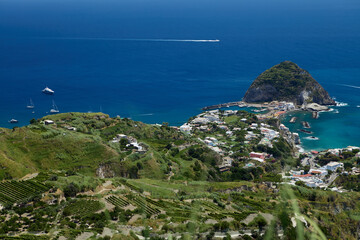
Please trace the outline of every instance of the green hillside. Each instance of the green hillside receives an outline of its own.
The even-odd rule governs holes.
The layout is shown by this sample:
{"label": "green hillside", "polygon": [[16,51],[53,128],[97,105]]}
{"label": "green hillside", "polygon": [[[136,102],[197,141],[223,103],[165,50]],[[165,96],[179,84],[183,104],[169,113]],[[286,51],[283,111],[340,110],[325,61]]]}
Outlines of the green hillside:
{"label": "green hillside", "polygon": [[243,100],[246,102],[268,102],[276,100],[279,101],[289,101],[301,105],[304,103],[310,103],[314,102],[320,104],[327,105],[331,105],[335,104],[334,100],[329,95],[321,85],[305,70],[301,68],[296,64],[290,61],[285,61],[266,70],[256,78],[246,93]]}
{"label": "green hillside", "polygon": [[[149,239],[166,239],[170,236],[185,239],[229,239],[230,234],[236,239],[357,239],[360,215],[359,193],[349,191],[340,193],[328,190],[335,186],[358,191],[358,180],[351,183],[348,179],[357,179],[356,175],[339,174],[338,179],[326,189],[315,189],[306,186],[304,182],[298,181],[293,185],[286,184],[289,180],[281,176],[289,176],[288,169],[296,169],[305,155],[295,156],[292,144],[280,135],[265,142],[260,126],[267,131],[279,132],[276,119],[264,119],[260,121],[255,114],[242,111],[229,111],[204,112],[188,120],[193,126],[191,133],[182,133],[177,127],[170,127],[165,123],[161,125],[150,125],[128,119],[113,118],[101,113],[67,113],[48,116],[31,122],[28,126],[11,129],[1,129],[0,142],[0,239],[75,239],[83,234],[91,239],[136,239],[140,236]],[[359,150],[343,152],[344,161],[348,170],[360,162],[355,157]],[[249,152],[267,152],[267,157],[262,161],[250,158]],[[229,168],[223,167],[226,159],[233,160]],[[320,163],[328,156],[318,157]],[[214,120],[206,123],[207,118]]]}
{"label": "green hillside", "polygon": [[[188,137],[176,130],[165,125],[161,126],[151,125],[126,119],[111,118],[107,115],[99,113],[86,114],[78,113],[65,113],[45,117],[38,120],[33,120],[31,124],[25,127],[10,129],[1,129],[0,140],[0,179],[20,178],[27,174],[47,170],[59,170],[77,172],[91,176],[95,176],[100,166],[105,175],[139,178],[143,176],[160,179],[164,179],[170,170],[170,166],[173,166],[175,177],[181,178],[183,172],[187,172],[187,177],[193,178],[194,174],[191,167],[197,160],[187,156],[186,150],[180,151],[181,146],[201,148],[195,138]],[[116,143],[110,142],[117,134],[124,134],[131,137],[142,143],[146,150],[140,154],[132,147],[126,147],[121,141]],[[207,170],[213,166],[199,161],[201,172],[197,177],[205,180],[208,176]],[[53,120],[55,124],[45,125],[43,120]],[[74,127],[76,131],[67,129]]]}

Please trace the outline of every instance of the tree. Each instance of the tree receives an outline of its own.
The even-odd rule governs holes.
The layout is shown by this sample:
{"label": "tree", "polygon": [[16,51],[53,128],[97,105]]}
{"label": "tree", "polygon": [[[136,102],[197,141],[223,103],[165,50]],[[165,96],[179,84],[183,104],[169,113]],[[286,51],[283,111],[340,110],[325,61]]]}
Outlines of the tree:
{"label": "tree", "polygon": [[228,230],[230,226],[229,222],[225,221],[223,221],[220,223],[220,227],[221,231],[225,231],[224,232]]}
{"label": "tree", "polygon": [[146,239],[150,237],[150,230],[148,226],[146,228],[142,230],[142,236]]}
{"label": "tree", "polygon": [[128,144],[128,140],[124,138],[121,138],[119,144],[120,142],[120,147],[121,149],[125,149],[127,144]]}
{"label": "tree", "polygon": [[226,236],[222,239],[225,240],[231,240],[231,235],[228,233],[226,233]]}
{"label": "tree", "polygon": [[268,225],[267,224],[266,219],[265,221],[264,217],[260,216],[258,216],[256,220],[257,225],[258,225],[260,233],[262,231],[264,226]]}
{"label": "tree", "polygon": [[306,186],[304,182],[302,181],[297,181],[294,183],[298,186],[306,187],[304,186]]}
{"label": "tree", "polygon": [[80,190],[80,188],[76,185],[73,183],[71,183],[67,185],[64,189],[64,193],[65,197],[75,197],[76,195]]}
{"label": "tree", "polygon": [[188,222],[186,226],[187,230],[192,233],[196,232],[197,225],[193,222]]}

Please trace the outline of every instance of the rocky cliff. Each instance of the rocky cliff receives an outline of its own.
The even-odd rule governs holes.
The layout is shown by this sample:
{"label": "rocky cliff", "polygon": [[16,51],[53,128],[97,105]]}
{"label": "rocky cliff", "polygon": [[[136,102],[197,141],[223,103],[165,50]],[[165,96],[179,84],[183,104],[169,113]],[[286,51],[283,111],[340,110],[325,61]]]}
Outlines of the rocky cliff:
{"label": "rocky cliff", "polygon": [[274,66],[258,76],[247,91],[243,99],[243,101],[250,103],[259,102],[268,102],[276,100],[281,101],[290,101],[300,105],[310,103],[317,103],[323,105],[334,105],[335,101],[331,98],[327,92],[306,70],[302,69],[295,63],[288,61],[283,62]]}

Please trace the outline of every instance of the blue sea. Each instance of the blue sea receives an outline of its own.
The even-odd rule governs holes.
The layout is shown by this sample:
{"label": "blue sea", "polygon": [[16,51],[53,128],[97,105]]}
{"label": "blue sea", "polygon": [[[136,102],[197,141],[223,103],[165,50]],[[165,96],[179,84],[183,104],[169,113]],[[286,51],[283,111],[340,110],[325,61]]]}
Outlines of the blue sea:
{"label": "blue sea", "polygon": [[[306,116],[318,141],[304,139],[307,135],[301,135],[304,148],[308,150],[360,145],[360,88],[360,2],[356,0],[296,0],[292,1],[284,0],[226,0],[222,1],[206,0],[154,0],[150,1],[140,0],[86,0],[0,0],[0,126],[9,128],[28,124],[30,119],[41,117],[48,114],[54,100],[60,111],[103,112],[115,116],[128,117],[148,123],[168,122],[172,125],[180,125],[192,116],[201,112],[201,107],[226,102],[240,100],[251,83],[262,71],[284,60],[291,60],[310,72],[337,101],[348,103],[346,107],[337,107],[334,111],[321,114],[319,119],[314,120]],[[54,96],[43,95],[40,91],[47,86],[55,91]],[[31,97],[35,105],[33,110],[25,109]],[[18,125],[7,123],[12,118],[20,120]],[[285,122],[295,132],[299,126],[291,126]]]}

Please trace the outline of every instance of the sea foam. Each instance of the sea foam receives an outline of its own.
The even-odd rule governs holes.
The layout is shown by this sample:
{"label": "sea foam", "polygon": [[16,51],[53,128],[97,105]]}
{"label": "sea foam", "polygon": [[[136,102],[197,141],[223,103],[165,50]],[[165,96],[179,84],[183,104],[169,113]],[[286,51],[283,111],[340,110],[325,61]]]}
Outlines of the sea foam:
{"label": "sea foam", "polygon": [[139,38],[87,38],[67,37],[44,37],[42,38],[38,38],[36,39],[41,39],[60,40],[74,40],[93,41],[136,41],[155,42],[188,42],[207,43],[217,43],[221,41],[218,39],[149,39],[143,38],[145,39]]}
{"label": "sea foam", "polygon": [[339,85],[348,87],[360,89],[360,86],[349,85],[345,84],[339,84]]}

